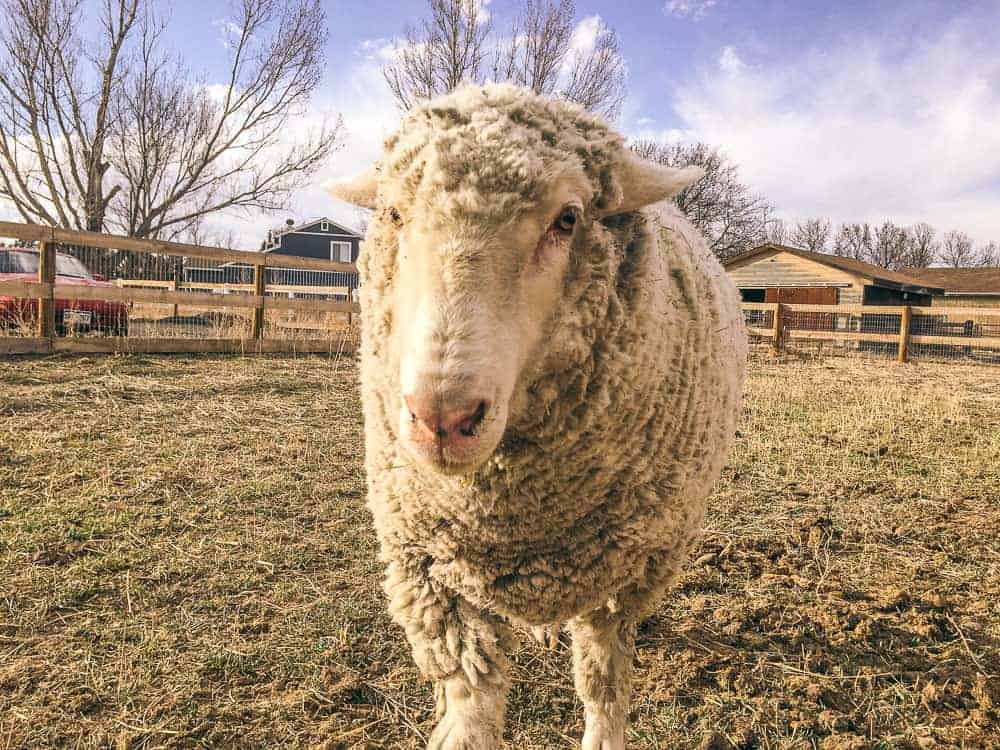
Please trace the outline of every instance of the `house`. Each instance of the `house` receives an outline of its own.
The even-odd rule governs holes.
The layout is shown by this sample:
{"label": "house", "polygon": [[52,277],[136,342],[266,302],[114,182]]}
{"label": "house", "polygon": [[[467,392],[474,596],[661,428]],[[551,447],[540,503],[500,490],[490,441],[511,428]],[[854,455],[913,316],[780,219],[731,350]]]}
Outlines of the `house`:
{"label": "house", "polygon": [[793,304],[832,305],[856,304],[873,305],[931,305],[933,297],[945,291],[934,282],[908,273],[890,271],[858,260],[808,251],[773,243],[767,243],[723,262],[725,268],[738,287],[744,302],[777,302]]}
{"label": "house", "polygon": [[932,306],[959,307],[977,307],[1000,308],[1000,268],[923,268],[919,269],[906,269],[904,273],[927,284],[943,288],[943,293],[932,298]]}
{"label": "house", "polygon": [[[283,255],[356,263],[363,237],[360,233],[326,217],[321,217],[296,226],[289,223],[285,227],[268,231],[267,237],[261,244],[260,251],[266,254]],[[297,287],[339,287],[351,295],[358,285],[357,272],[319,271],[292,269],[269,266],[267,281],[268,285],[283,285]],[[234,284],[252,284],[254,270],[248,264],[236,263],[215,264],[200,261],[196,267],[185,267],[184,280],[191,283]],[[302,290],[289,293],[300,296],[309,292]],[[321,296],[331,296],[326,292],[321,292]]]}
{"label": "house", "polygon": [[[261,248],[261,252],[336,261],[354,264],[357,260],[363,235],[326,217],[321,217],[296,226],[289,225],[279,230],[271,230]],[[344,287],[352,296],[358,285],[358,272],[311,271],[275,268],[270,268],[268,284],[303,286]]]}

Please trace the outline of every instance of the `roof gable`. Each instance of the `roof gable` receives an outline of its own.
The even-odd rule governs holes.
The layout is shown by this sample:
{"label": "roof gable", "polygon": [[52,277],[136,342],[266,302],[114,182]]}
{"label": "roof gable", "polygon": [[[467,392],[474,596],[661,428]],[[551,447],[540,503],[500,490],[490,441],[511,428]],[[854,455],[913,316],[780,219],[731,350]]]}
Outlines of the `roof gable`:
{"label": "roof gable", "polygon": [[802,258],[840,270],[865,279],[874,285],[892,288],[905,288],[909,290],[942,291],[934,285],[905,273],[890,271],[856,259],[814,252],[775,243],[766,243],[723,262],[723,266],[728,270],[741,266],[769,252],[787,252]]}

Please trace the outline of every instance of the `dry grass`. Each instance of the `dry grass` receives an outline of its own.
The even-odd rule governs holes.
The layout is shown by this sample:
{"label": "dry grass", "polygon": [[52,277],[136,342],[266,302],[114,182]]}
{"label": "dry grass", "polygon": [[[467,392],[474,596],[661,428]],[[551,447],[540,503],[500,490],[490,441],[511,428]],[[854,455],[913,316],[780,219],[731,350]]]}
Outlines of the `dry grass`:
{"label": "dry grass", "polygon": [[[0,747],[250,747],[417,748],[432,724],[431,693],[418,679],[400,633],[388,621],[379,587],[379,567],[365,509],[354,364],[333,358],[131,357],[0,360]],[[708,531],[680,588],[641,631],[631,748],[1000,748],[1000,500],[1000,398],[996,370],[956,366],[809,363],[754,366],[739,445],[712,502]],[[571,748],[582,727],[564,651],[519,650],[509,716],[510,748]]]}

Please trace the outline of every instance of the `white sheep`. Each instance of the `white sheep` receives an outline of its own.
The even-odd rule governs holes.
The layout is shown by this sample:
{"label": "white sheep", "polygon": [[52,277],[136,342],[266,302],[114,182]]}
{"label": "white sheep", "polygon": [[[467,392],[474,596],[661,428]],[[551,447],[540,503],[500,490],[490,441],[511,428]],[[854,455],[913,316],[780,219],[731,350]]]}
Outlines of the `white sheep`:
{"label": "white sheep", "polygon": [[501,745],[512,624],[550,628],[564,622],[572,637],[575,685],[585,707],[585,750],[624,749],[636,624],[654,608],[676,576],[702,521],[705,500],[727,457],[740,406],[747,346],[737,292],[699,234],[667,200],[702,174],[697,168],[672,169],[639,160],[604,122],[576,106],[506,85],[468,86],[413,109],[387,143],[378,168],[332,192],[376,209],[360,261],[362,314],[361,388],[364,409],[369,503],[380,542],[391,614],[405,632],[420,670],[436,683],[440,720],[427,747],[490,750]]}

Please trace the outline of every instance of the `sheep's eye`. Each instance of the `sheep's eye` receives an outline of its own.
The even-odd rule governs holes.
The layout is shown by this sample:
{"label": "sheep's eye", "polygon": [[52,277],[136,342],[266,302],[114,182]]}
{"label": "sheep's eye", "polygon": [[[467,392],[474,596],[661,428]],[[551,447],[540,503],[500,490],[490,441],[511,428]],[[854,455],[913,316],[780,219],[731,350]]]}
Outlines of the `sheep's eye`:
{"label": "sheep's eye", "polygon": [[401,227],[403,222],[400,214],[398,210],[394,207],[390,207],[388,210],[388,214],[390,219],[395,226]]}
{"label": "sheep's eye", "polygon": [[575,208],[567,208],[562,211],[553,224],[553,228],[563,233],[571,233],[577,222],[577,212]]}

